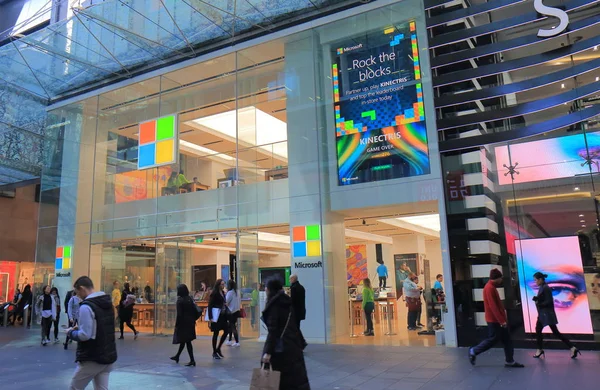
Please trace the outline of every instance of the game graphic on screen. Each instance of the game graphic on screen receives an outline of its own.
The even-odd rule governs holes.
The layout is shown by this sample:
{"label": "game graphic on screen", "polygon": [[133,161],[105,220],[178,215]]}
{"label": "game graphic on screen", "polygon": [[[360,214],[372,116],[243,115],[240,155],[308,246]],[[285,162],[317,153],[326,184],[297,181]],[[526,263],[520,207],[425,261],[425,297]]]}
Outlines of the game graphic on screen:
{"label": "game graphic on screen", "polygon": [[410,22],[360,36],[338,47],[332,71],[337,148],[339,185],[347,185],[428,174],[430,170],[419,57],[415,22]]}

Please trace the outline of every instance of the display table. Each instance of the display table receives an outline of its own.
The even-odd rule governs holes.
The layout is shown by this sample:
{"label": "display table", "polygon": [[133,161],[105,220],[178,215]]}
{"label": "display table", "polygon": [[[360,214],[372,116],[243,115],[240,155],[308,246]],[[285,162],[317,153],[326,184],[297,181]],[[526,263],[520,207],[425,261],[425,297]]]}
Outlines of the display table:
{"label": "display table", "polygon": [[278,180],[288,178],[288,167],[279,167],[281,168],[270,169],[272,170],[267,170],[265,173],[265,181]]}
{"label": "display table", "polygon": [[[390,311],[391,318],[395,318],[397,311],[397,299],[394,297],[381,297],[375,299],[375,307],[373,315],[375,324],[380,324],[380,322],[387,318],[387,311]],[[364,326],[364,315],[362,307],[362,299],[352,299],[349,315],[349,319],[350,321],[354,320],[354,325],[360,325]]]}

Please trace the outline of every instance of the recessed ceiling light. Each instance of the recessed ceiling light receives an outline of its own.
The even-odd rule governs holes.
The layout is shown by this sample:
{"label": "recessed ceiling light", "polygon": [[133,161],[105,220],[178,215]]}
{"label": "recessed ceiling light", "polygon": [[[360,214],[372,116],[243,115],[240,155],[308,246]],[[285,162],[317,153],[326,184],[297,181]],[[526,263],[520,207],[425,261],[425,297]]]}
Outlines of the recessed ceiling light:
{"label": "recessed ceiling light", "polygon": [[580,220],[580,223],[585,223],[585,220]]}
{"label": "recessed ceiling light", "polygon": [[578,187],[574,187],[574,191],[578,191],[581,189]]}
{"label": "recessed ceiling light", "polygon": [[562,90],[563,89],[565,88],[565,84],[563,82],[561,85]]}
{"label": "recessed ceiling light", "polygon": [[581,227],[585,228],[587,226],[585,225],[581,225]]}
{"label": "recessed ceiling light", "polygon": [[600,46],[597,45],[595,46],[594,46],[593,50],[596,51],[598,51],[598,47]]}
{"label": "recessed ceiling light", "polygon": [[595,79],[596,82],[600,81],[600,76],[597,76]]}
{"label": "recessed ceiling light", "polygon": [[580,214],[579,217],[584,217],[584,215],[582,214]]}

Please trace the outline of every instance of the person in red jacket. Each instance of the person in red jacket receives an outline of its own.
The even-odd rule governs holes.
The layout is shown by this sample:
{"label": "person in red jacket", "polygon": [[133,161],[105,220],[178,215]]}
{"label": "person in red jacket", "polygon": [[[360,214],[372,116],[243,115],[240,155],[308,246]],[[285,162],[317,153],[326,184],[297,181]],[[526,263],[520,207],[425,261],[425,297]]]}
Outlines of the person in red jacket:
{"label": "person in red jacket", "polygon": [[516,367],[520,368],[525,366],[513,360],[514,349],[508,328],[506,312],[503,304],[498,292],[497,287],[502,286],[502,273],[497,269],[490,270],[490,278],[483,290],[483,294],[485,317],[488,327],[488,337],[478,345],[469,349],[469,359],[471,364],[475,366],[476,356],[488,350],[501,340],[504,346],[505,358],[505,366],[510,367]]}

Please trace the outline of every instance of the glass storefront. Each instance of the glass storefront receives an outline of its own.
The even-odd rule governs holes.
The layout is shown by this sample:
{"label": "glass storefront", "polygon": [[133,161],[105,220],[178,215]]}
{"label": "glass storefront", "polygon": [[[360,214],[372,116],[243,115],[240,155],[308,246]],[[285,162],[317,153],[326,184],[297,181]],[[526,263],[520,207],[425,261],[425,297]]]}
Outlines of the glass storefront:
{"label": "glass storefront", "polygon": [[[406,315],[396,271],[405,263],[419,274],[424,286],[430,288],[437,274],[450,274],[444,238],[442,189],[427,51],[424,8],[421,1],[411,0],[361,13],[356,10],[341,12],[324,25],[166,71],[160,75],[50,111],[48,127],[53,130],[54,144],[44,172],[37,263],[59,266],[53,248],[72,248],[67,275],[54,283],[66,291],[75,277],[86,273],[107,293],[128,282],[138,300],[134,322],[142,331],[164,334],[173,332],[176,285],[186,283],[201,308],[207,305],[207,295],[217,279],[236,279],[248,317],[242,320],[242,336],[259,338],[258,313],[262,304],[251,298],[268,277],[279,276],[289,285],[289,274],[296,273],[307,291],[308,316],[303,326],[306,338],[313,342],[350,342],[351,326],[365,326],[352,309],[361,295],[363,278],[369,276],[377,286],[376,267],[382,262],[389,267],[389,286],[377,287],[382,299],[377,315],[378,335],[397,333],[407,344],[411,337],[405,329]],[[423,345],[435,345],[435,338],[429,333]],[[199,322],[198,333],[208,335],[208,329]],[[455,337],[447,336],[450,345]]]}

